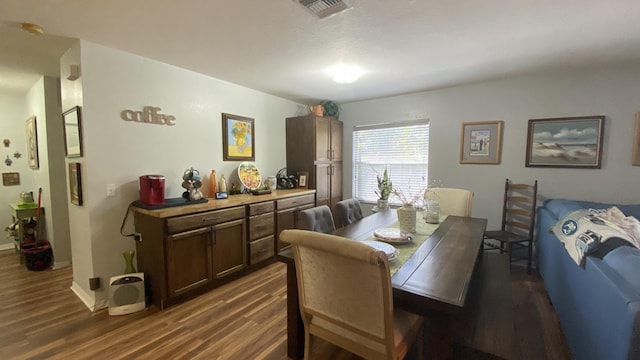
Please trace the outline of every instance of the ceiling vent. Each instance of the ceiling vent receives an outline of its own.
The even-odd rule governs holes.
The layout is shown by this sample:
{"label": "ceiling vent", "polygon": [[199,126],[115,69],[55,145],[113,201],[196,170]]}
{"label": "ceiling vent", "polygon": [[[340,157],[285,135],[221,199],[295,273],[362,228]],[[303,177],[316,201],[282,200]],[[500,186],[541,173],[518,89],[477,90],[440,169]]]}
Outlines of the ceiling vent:
{"label": "ceiling vent", "polygon": [[352,8],[345,0],[295,0],[309,11],[320,19],[328,17],[336,14],[343,11]]}

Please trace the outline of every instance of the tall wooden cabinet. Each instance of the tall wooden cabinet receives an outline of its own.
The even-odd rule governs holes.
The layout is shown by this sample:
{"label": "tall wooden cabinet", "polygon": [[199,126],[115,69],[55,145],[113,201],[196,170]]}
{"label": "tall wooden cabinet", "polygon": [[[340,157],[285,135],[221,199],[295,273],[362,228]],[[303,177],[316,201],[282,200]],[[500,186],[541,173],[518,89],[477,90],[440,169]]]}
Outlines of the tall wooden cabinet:
{"label": "tall wooden cabinet", "polygon": [[294,170],[309,172],[309,187],[316,190],[316,205],[327,205],[332,208],[336,203],[342,199],[342,153],[343,125],[341,121],[331,117],[321,117],[313,115],[286,118],[286,143],[287,167]]}

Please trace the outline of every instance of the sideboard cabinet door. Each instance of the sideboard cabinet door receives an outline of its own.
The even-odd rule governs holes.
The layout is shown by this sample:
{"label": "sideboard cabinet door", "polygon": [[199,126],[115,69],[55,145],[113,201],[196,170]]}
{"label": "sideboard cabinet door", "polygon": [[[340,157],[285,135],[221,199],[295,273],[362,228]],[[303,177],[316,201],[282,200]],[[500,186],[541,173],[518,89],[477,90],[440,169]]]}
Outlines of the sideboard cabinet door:
{"label": "sideboard cabinet door", "polygon": [[167,275],[169,296],[176,296],[188,291],[207,285],[212,279],[211,264],[211,227],[205,227],[197,229],[169,235],[167,239]]}

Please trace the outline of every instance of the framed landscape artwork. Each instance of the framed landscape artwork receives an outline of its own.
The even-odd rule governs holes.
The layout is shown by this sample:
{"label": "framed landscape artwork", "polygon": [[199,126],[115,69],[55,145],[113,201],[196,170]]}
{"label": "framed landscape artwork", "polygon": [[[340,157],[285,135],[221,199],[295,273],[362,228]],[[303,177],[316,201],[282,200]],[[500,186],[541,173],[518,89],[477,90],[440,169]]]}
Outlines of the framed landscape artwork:
{"label": "framed landscape artwork", "polygon": [[602,145],[604,129],[605,116],[585,116],[579,117],[536,119],[529,120],[526,156],[526,167],[588,168],[601,168]]}
{"label": "framed landscape artwork", "polygon": [[222,113],[223,141],[223,161],[230,161],[237,160],[242,161],[255,161],[255,138],[254,119],[225,113]]}
{"label": "framed landscape artwork", "polygon": [[461,134],[460,155],[460,163],[465,164],[500,164],[502,133],[502,121],[487,121],[485,122],[466,122],[462,124]]}

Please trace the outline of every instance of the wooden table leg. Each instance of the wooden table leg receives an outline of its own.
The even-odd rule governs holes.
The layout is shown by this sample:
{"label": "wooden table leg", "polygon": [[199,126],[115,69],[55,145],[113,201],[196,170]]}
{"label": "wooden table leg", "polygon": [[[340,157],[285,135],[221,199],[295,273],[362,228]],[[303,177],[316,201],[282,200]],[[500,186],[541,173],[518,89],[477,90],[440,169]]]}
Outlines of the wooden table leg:
{"label": "wooden table leg", "polygon": [[292,359],[299,359],[303,357],[304,353],[304,325],[300,314],[298,296],[298,291],[295,264],[292,262],[287,264],[287,340],[288,356]]}

